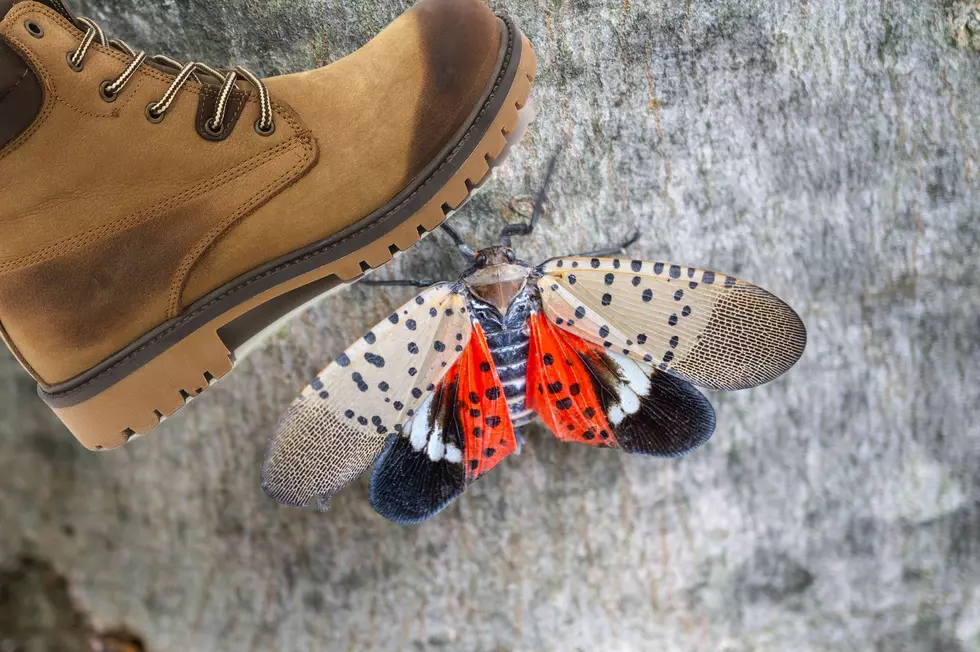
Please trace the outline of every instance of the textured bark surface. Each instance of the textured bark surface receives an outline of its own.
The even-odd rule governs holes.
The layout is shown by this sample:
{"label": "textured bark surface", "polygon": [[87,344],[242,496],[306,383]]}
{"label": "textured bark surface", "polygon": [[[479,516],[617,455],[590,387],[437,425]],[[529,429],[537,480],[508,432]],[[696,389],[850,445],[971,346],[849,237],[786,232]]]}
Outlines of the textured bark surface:
{"label": "textured bark surface", "polygon": [[[719,424],[712,441],[688,458],[667,462],[558,443],[538,427],[528,430],[528,447],[477,484],[445,514],[420,527],[400,528],[372,514],[363,480],[338,497],[328,514],[280,508],[262,494],[257,480],[264,447],[279,413],[320,367],[407,297],[409,293],[357,287],[306,313],[240,366],[239,370],[151,436],[107,455],[84,452],[43,407],[28,379],[4,351],[0,361],[0,604],[34,600],[79,614],[48,618],[48,626],[134,631],[152,651],[313,649],[594,650],[944,650],[980,650],[980,69],[980,14],[967,3],[950,0],[498,0],[493,6],[516,17],[539,51],[538,118],[497,179],[452,222],[475,244],[490,244],[501,225],[526,215],[552,154],[562,157],[541,229],[515,244],[527,260],[612,244],[640,229],[635,255],[732,272],[772,290],[801,312],[810,332],[808,351],[793,372],[769,386],[730,395],[711,394]],[[398,0],[167,1],[89,0],[80,10],[135,46],[217,64],[239,61],[269,75],[330,62],[361,45],[409,4]],[[454,275],[461,261],[437,235],[377,274],[382,277]],[[2,609],[0,639],[56,649],[73,634],[49,635]]]}

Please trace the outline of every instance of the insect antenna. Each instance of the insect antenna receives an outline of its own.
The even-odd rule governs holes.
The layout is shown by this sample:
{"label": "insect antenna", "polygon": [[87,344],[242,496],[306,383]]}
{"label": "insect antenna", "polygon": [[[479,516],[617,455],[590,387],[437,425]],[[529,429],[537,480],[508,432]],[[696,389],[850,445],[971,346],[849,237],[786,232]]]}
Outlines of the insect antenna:
{"label": "insect antenna", "polygon": [[511,237],[514,235],[530,235],[534,229],[547,201],[547,191],[556,168],[559,157],[561,153],[561,148],[552,157],[544,181],[540,190],[529,222],[506,225],[503,229],[500,236],[500,242],[502,246],[511,247]]}

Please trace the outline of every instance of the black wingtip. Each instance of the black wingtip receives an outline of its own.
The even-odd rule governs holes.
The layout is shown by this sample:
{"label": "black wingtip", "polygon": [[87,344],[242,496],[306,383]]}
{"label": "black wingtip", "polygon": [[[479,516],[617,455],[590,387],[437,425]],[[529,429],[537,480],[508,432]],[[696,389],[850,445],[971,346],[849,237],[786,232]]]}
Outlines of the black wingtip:
{"label": "black wingtip", "polygon": [[462,466],[444,461],[434,462],[430,460],[425,450],[415,451],[409,441],[401,437],[391,436],[375,465],[370,484],[370,503],[378,514],[397,524],[404,525],[418,524],[438,514],[454,501],[465,489],[465,481]]}
{"label": "black wingtip", "polygon": [[707,442],[713,434],[716,423],[715,413],[708,399],[689,383],[664,373],[654,371],[650,378],[650,390],[641,400],[641,409],[634,414],[628,416],[616,426],[615,435],[620,446],[626,452],[665,458],[675,458],[685,455]]}

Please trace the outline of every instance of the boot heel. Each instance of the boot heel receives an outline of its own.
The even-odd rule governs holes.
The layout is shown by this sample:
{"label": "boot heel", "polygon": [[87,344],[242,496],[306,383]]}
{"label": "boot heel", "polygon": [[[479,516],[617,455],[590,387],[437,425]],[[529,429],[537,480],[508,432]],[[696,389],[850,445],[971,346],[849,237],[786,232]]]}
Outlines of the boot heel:
{"label": "boot heel", "polygon": [[148,432],[230,371],[233,365],[230,352],[213,329],[202,329],[180,341],[139,369],[120,380],[102,392],[80,403],[67,407],[54,407],[54,411],[59,418],[88,449],[99,450],[121,446],[134,436]]}

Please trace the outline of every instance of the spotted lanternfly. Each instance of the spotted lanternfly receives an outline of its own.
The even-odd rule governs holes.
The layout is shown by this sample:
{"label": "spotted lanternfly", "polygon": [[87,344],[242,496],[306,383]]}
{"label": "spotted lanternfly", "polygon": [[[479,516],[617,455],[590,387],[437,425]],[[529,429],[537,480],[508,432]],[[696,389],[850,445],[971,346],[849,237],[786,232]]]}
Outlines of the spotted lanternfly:
{"label": "spotted lanternfly", "polygon": [[709,439],[716,423],[711,404],[694,386],[717,390],[738,390],[768,382],[788,370],[803,354],[807,331],[797,314],[779,298],[741,279],[697,268],[611,256],[622,250],[556,258],[534,267],[518,260],[511,246],[511,235],[531,233],[538,209],[528,224],[507,226],[498,245],[474,253],[452,229],[446,229],[473,263],[456,282],[394,282],[428,287],[390,315],[319,374],[285,414],[269,447],[263,470],[263,489],[278,501],[302,507],[315,498],[322,503],[374,464],[369,500],[380,515],[399,523],[418,523],[440,512],[472,483],[520,447],[517,428],[539,418],[560,440],[660,457],[683,456]]}

